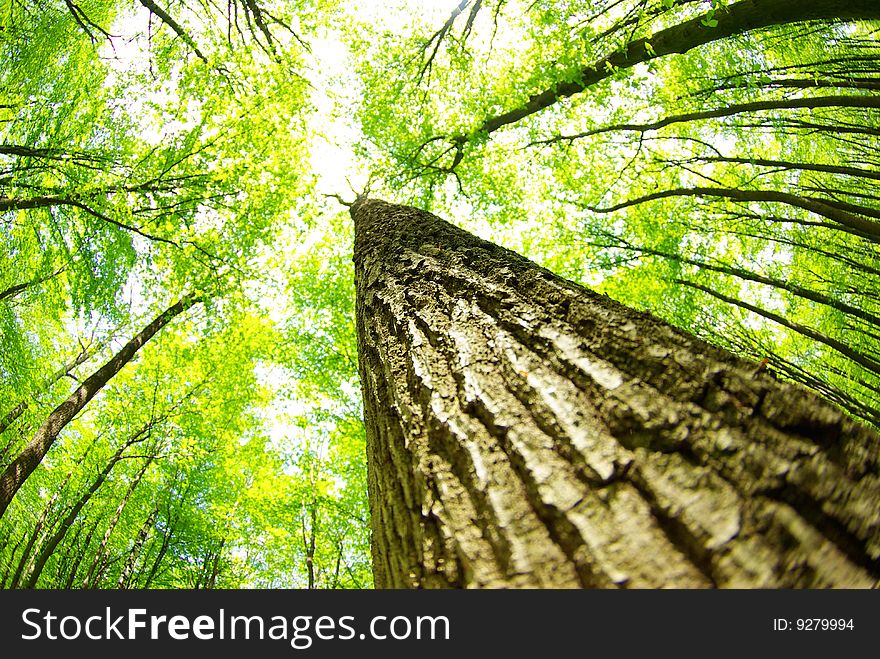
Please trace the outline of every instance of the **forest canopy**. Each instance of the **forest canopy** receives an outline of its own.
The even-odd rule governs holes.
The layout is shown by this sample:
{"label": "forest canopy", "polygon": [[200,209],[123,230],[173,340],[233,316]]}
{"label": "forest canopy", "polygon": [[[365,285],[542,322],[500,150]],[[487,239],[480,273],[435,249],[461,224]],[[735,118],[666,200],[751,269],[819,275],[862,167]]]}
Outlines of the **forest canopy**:
{"label": "forest canopy", "polygon": [[0,586],[58,588],[371,587],[365,439],[356,342],[350,205],[360,193],[428,210],[633,308],[644,310],[754,362],[756,368],[808,387],[865,425],[880,427],[880,9],[875,0],[598,0],[589,3],[564,0],[327,0],[4,0],[0,10]]}

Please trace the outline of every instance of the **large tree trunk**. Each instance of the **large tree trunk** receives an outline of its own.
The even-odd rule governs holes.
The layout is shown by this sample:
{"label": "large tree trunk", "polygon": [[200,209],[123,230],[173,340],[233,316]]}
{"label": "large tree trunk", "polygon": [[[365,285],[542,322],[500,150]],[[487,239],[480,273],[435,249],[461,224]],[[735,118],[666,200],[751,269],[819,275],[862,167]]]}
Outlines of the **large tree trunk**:
{"label": "large tree trunk", "polygon": [[513,252],[481,240],[428,213],[375,200],[359,200],[354,205],[358,343],[365,407],[375,583],[379,587],[861,587],[876,585],[880,574],[880,438],[800,387],[780,383],[760,369],[659,321],[558,277]]}
{"label": "large tree trunk", "polygon": [[108,361],[83,382],[72,394],[69,398],[56,407],[20,454],[6,469],[0,477],[0,518],[3,515],[20,487],[40,463],[61,431],[110,380],[133,358],[140,348],[175,317],[201,301],[198,297],[191,295],[185,297],[159,315],[124,346]]}

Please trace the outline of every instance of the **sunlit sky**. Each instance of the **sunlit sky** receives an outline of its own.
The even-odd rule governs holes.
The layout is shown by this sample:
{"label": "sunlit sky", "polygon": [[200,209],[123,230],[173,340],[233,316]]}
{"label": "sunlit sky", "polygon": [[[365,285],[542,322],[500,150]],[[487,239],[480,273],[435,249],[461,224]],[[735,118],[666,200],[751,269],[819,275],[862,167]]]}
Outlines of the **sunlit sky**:
{"label": "sunlit sky", "polygon": [[[309,38],[310,51],[303,74],[311,84],[311,101],[316,111],[310,119],[311,141],[311,167],[317,178],[315,196],[334,195],[351,200],[366,187],[370,173],[354,156],[354,147],[361,137],[351,110],[359,104],[360,84],[341,30],[334,30],[334,21],[327,21],[327,28]],[[263,281],[253,283],[248,291],[260,300],[269,318],[281,323],[289,311],[283,286],[274,286],[269,282],[284,282],[284,272],[272,272],[279,262],[289,264],[307,253],[333,230],[329,222],[318,222],[304,235],[298,218],[290,218],[273,249],[275,254],[266,253],[255,256],[264,275]],[[411,34],[416,24],[419,32],[429,35],[445,23],[460,0],[352,0],[342,3],[342,11],[393,33]],[[298,401],[286,392],[289,375],[279,366],[258,365],[260,383],[279,393],[275,401],[264,410],[265,429],[282,452],[303,438],[303,432],[321,434],[321,427],[305,431],[294,423],[296,418],[315,406],[330,409],[341,401]],[[117,36],[102,51],[112,70],[148,72],[151,65],[149,48],[144,39],[132,40],[131,35],[146,34],[151,13],[140,6],[134,13],[120,19],[111,32]],[[176,91],[167,82],[145,91],[140,99],[132,99],[127,109],[135,117],[146,117],[144,100],[162,101],[174,98]],[[499,240],[491,227],[474,216],[465,204],[453,208],[449,219],[454,222],[465,220],[468,228],[486,238]],[[190,127],[185,122],[157,125],[142,121],[144,139],[154,143]],[[135,309],[146,309],[146,301],[135,278],[125,290]],[[325,206],[328,217],[345,211],[336,200],[327,197]],[[343,385],[352,400],[360,399],[357,382]],[[198,121],[198,105],[193,102],[192,125]],[[517,235],[505,245],[518,250]],[[198,28],[189,25],[198,43]],[[521,230],[529,228],[527,220],[517,227]],[[283,262],[277,259],[279,248],[283,253]],[[495,142],[505,138],[500,134]]]}
{"label": "sunlit sky", "polygon": [[[310,120],[314,135],[311,147],[311,166],[318,179],[316,193],[351,199],[365,187],[370,173],[361,169],[353,154],[353,147],[361,137],[349,110],[358,103],[359,86],[349,52],[339,32],[331,27],[309,39],[310,53],[307,57],[307,68],[303,73],[312,85],[311,100],[316,112]],[[307,440],[320,451],[321,438],[330,428],[310,427],[304,430],[295,420],[315,406],[329,410],[345,402],[326,400],[298,400],[287,391],[290,376],[283,368],[269,364],[258,364],[257,373],[261,385],[277,392],[274,399],[261,413],[264,429],[281,455],[289,454],[300,442]],[[457,4],[457,0],[413,0],[393,2],[358,0],[343,3],[343,11],[357,13],[358,17],[383,26],[390,31],[409,32],[411,23],[425,21],[430,25],[442,25]],[[145,34],[150,15],[148,10],[140,6],[134,13],[119,20],[111,32],[117,37],[103,47],[102,54],[115,72],[140,71],[146,73],[150,64],[149,46],[142,40],[131,39],[131,35]],[[256,258],[265,268],[266,282],[254,282],[252,289],[259,296],[269,318],[280,323],[287,312],[283,289],[266,286],[269,281],[283,281],[283,274],[270,272],[273,254],[262,254]],[[293,262],[325,237],[327,224],[319,224],[304,236],[292,222],[283,228],[279,243]],[[148,100],[163,101],[173,97],[175,90],[167,83],[145,91],[142,97],[131,100],[127,109],[133,116],[146,117],[144,102]],[[143,138],[157,144],[167,136],[192,127],[182,123],[156,125],[143,121]],[[135,279],[125,289],[135,309],[146,308],[146,301]],[[341,384],[351,401],[359,400],[360,392],[356,382]],[[335,201],[327,198],[327,212],[333,214],[343,210]],[[197,111],[194,106],[192,125],[197,122]]]}

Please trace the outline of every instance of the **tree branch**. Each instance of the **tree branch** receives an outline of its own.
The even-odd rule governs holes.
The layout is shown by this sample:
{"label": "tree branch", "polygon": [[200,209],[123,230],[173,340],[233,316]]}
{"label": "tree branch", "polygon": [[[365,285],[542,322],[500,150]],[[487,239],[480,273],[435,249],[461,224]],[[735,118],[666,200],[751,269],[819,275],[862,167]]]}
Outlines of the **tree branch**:
{"label": "tree branch", "polygon": [[782,203],[803,209],[822,216],[835,222],[858,231],[874,242],[880,242],[880,223],[858,216],[853,211],[871,214],[878,212],[860,206],[767,190],[746,190],[731,188],[717,188],[695,187],[666,190],[646,195],[607,207],[584,206],[589,210],[596,213],[609,213],[655,200],[679,196],[718,197],[748,202],[765,202]]}
{"label": "tree branch", "polygon": [[527,146],[550,144],[562,141],[569,141],[614,131],[632,131],[642,133],[659,129],[674,124],[731,116],[737,114],[782,109],[809,109],[827,107],[870,108],[880,108],[880,96],[829,96],[823,97],[761,101],[739,104],[734,104],[718,109],[672,115],[651,123],[641,124],[615,124],[571,135],[560,135],[550,138],[532,142]]}
{"label": "tree branch", "polygon": [[793,322],[778,314],[766,310],[751,304],[722,294],[707,287],[688,280],[674,279],[674,283],[698,290],[729,304],[740,307],[777,323],[802,335],[824,344],[871,372],[880,375],[880,362],[855,350],[839,341],[798,323]]}
{"label": "tree branch", "polygon": [[194,41],[181,25],[176,22],[166,11],[161,8],[152,0],[139,0],[142,5],[169,27],[184,41],[203,62],[209,64],[208,60],[198,47]]}
{"label": "tree branch", "polygon": [[776,25],[817,20],[851,20],[880,18],[880,5],[874,0],[852,0],[844,4],[836,0],[802,0],[796,3],[785,0],[742,0],[712,14],[717,23],[714,27],[707,26],[707,14],[665,29],[650,36],[633,41],[625,47],[581,69],[578,80],[562,82],[532,96],[525,105],[485,120],[476,132],[488,134],[540,111],[562,99],[572,96],[609,77],[619,70],[631,68],[637,64],[670,54],[683,53],[705,44],[739,34]]}

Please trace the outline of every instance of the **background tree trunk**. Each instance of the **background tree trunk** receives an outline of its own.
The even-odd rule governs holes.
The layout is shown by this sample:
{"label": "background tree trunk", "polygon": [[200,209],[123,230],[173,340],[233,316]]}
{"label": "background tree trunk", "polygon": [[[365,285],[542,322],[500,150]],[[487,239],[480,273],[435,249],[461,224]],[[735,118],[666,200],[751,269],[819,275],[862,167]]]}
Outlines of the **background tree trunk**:
{"label": "background tree trunk", "polygon": [[56,407],[24,449],[8,466],[0,476],[0,518],[4,514],[15,495],[25,481],[41,462],[61,431],[110,380],[131,360],[142,346],[177,316],[196,304],[201,302],[201,298],[189,294],[167,309],[153,320],[123,347],[108,361],[84,381],[66,400]]}
{"label": "background tree trunk", "polygon": [[157,516],[159,512],[158,502],[153,508],[142,526],[138,534],[117,580],[116,587],[118,589],[128,588],[139,557],[149,535],[153,528]]}
{"label": "background tree trunk", "polygon": [[35,588],[46,564],[73,524],[82,510],[101,487],[117,463],[122,460],[125,452],[129,447],[146,439],[145,435],[150,430],[151,425],[147,424],[140,430],[129,437],[116,451],[93,481],[89,487],[74,503],[41,548],[24,588]]}
{"label": "background tree trunk", "polygon": [[869,587],[880,578],[880,437],[801,388],[777,382],[771,375],[664,323],[558,277],[513,252],[481,240],[428,213],[375,200],[360,199],[353,204],[359,357],[365,407],[375,583],[386,587]]}
{"label": "background tree trunk", "polygon": [[[64,377],[69,375],[72,370],[89,360],[101,347],[93,344],[87,347],[84,347],[78,355],[55,372],[42,386],[39,391],[31,395],[32,397],[47,390],[59,381]],[[26,398],[17,403],[14,407],[0,419],[0,434],[6,431],[12,423],[16,421],[30,406],[30,401]],[[11,440],[0,453],[0,459],[5,458],[7,452],[15,440]]]}
{"label": "background tree trunk", "polygon": [[110,563],[110,548],[109,544],[110,538],[121,518],[124,510],[141,480],[156,457],[156,450],[146,457],[147,458],[132,480],[116,509],[114,514],[109,523],[102,539],[94,555],[93,560],[82,585],[83,588],[97,588],[102,580],[105,570]]}

